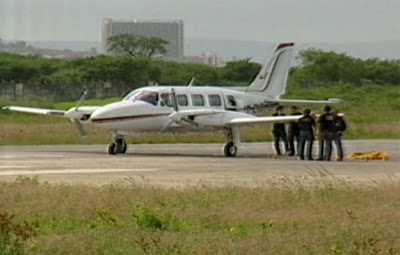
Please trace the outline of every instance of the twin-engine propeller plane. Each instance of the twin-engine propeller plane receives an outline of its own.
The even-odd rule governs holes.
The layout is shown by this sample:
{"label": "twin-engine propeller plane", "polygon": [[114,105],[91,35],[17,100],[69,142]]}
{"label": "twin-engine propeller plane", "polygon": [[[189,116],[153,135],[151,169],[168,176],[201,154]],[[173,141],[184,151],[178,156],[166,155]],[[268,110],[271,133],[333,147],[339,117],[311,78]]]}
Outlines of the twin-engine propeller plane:
{"label": "twin-engine propeller plane", "polygon": [[142,87],[127,94],[121,101],[97,107],[80,106],[86,93],[83,94],[77,106],[65,111],[15,106],[7,106],[2,109],[14,111],[68,118],[74,122],[81,136],[87,135],[82,125],[91,124],[105,128],[112,134],[113,142],[108,145],[107,150],[109,154],[113,155],[127,152],[127,145],[124,138],[144,132],[166,132],[171,131],[175,132],[194,131],[223,131],[227,139],[227,143],[223,147],[224,156],[231,157],[237,155],[237,147],[240,143],[240,127],[265,123],[295,121],[302,116],[257,117],[266,109],[277,105],[324,104],[340,103],[339,99],[319,100],[293,100],[279,99],[285,93],[288,74],[293,51],[294,43],[279,43],[274,50],[272,59],[264,64],[252,83],[246,87],[200,87],[192,86],[192,82],[187,86],[164,86]]}

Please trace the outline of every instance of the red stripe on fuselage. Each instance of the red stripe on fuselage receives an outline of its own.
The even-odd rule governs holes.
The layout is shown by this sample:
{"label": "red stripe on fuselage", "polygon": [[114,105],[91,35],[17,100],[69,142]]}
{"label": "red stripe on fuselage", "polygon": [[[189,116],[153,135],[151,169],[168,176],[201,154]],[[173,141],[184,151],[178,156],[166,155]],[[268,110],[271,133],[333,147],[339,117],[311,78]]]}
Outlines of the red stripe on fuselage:
{"label": "red stripe on fuselage", "polygon": [[167,116],[171,114],[169,113],[164,113],[160,114],[151,114],[141,115],[123,116],[107,118],[95,119],[90,120],[94,123],[102,123],[119,122],[129,120],[133,120],[149,118],[156,117]]}

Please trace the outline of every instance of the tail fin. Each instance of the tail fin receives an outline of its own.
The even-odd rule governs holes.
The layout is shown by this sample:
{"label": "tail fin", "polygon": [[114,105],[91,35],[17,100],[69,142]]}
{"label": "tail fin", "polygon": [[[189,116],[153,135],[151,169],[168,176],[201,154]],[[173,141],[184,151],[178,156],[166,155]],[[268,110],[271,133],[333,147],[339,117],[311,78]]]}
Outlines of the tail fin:
{"label": "tail fin", "polygon": [[288,74],[292,57],[294,43],[279,43],[273,52],[273,56],[271,60],[265,62],[260,71],[252,82],[248,88],[247,86],[246,92],[261,92],[269,96],[274,99],[279,99],[279,97],[285,93]]}

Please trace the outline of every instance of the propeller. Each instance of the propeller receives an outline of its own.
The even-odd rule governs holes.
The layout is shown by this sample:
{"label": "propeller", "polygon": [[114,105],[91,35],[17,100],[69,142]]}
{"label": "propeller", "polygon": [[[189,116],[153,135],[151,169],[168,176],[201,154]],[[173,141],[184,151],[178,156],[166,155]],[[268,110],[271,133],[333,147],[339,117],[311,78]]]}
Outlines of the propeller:
{"label": "propeller", "polygon": [[87,133],[79,120],[82,116],[81,115],[78,111],[78,110],[82,103],[84,101],[87,94],[87,89],[85,88],[82,92],[80,97],[77,103],[76,107],[73,108],[64,114],[71,119],[70,120],[74,123],[74,124],[77,129],[80,136],[82,137],[86,137],[87,135]]}
{"label": "propeller", "polygon": [[170,94],[171,100],[173,107],[174,111],[177,112],[178,112],[179,108],[177,100],[177,97],[174,89],[172,88],[171,87],[171,92]]}
{"label": "propeller", "polygon": [[176,122],[175,118],[173,118],[174,114],[175,114],[179,111],[179,107],[178,106],[176,94],[174,89],[172,88],[171,87],[171,92],[169,96],[170,96],[170,101],[172,102],[172,106],[174,110],[168,117],[169,117],[169,121],[161,128],[161,132],[165,132],[174,122]]}
{"label": "propeller", "polygon": [[75,108],[75,110],[76,112],[84,100],[87,94],[87,88],[85,88],[82,92],[79,100]]}
{"label": "propeller", "polygon": [[79,120],[75,119],[70,120],[74,122],[72,123],[74,123],[76,128],[77,128],[78,132],[81,137],[85,137],[87,136],[87,132],[86,131],[83,127],[81,123],[80,124]]}
{"label": "propeller", "polygon": [[172,87],[171,89],[170,97],[174,111],[168,116],[169,120],[161,129],[161,132],[165,132],[173,123],[179,123],[183,122],[193,126],[197,127],[200,125],[192,120],[188,119],[186,114],[179,111],[179,107],[177,97],[174,89]]}

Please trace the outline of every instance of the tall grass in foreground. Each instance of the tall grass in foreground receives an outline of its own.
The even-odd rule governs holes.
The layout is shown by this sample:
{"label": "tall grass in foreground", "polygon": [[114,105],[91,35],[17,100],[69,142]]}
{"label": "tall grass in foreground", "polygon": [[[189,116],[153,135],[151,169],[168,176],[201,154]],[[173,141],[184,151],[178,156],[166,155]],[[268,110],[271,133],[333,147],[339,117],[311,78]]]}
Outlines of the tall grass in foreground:
{"label": "tall grass in foreground", "polygon": [[198,187],[181,190],[139,187],[134,185],[126,187],[109,186],[95,187],[42,184],[38,178],[19,178],[16,182],[0,184],[0,211],[15,215],[14,220],[36,226],[36,235],[26,243],[25,251],[30,254],[400,254],[400,182],[392,181],[368,188],[359,188],[342,184],[324,184],[317,187],[306,187],[298,185],[294,188],[246,188],[227,186],[222,188]]}

